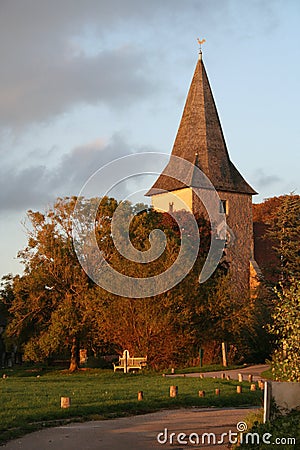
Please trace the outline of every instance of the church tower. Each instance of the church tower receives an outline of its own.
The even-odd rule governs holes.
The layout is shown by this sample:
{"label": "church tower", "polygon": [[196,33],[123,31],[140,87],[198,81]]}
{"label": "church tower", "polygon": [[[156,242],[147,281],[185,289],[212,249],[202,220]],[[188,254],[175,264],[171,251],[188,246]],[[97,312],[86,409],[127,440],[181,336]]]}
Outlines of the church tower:
{"label": "church tower", "polygon": [[[220,198],[220,213],[224,210],[229,231],[225,252],[232,281],[240,293],[249,291],[250,269],[250,262],[252,258],[253,236],[252,207],[252,195],[256,194],[252,187],[248,184],[230,160],[218,114],[200,50],[199,56],[172,151],[172,155],[185,159],[201,170],[209,179],[215,188]],[[185,184],[164,174],[165,169],[146,195],[151,196],[152,200],[152,206],[156,209],[162,211],[185,209],[189,210],[196,216],[204,212],[203,207],[197,195],[193,195],[195,190],[206,188],[197,184],[197,179],[191,174],[185,179],[189,180]]]}

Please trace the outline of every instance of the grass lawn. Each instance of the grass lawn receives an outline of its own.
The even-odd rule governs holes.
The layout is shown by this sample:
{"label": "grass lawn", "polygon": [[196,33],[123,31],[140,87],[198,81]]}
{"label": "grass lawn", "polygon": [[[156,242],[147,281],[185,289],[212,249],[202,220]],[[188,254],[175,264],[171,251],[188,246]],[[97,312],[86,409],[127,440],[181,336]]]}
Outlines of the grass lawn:
{"label": "grass lawn", "polygon": [[[236,394],[236,386],[241,383],[233,380],[228,381],[219,379],[185,377],[173,379],[154,373],[129,374],[115,373],[111,370],[89,369],[72,374],[66,371],[34,369],[10,370],[6,368],[7,379],[0,378],[0,396],[1,400],[0,419],[0,442],[10,439],[45,426],[57,425],[70,419],[75,420],[87,420],[102,419],[151,412],[164,408],[195,407],[215,406],[217,407],[230,406],[255,405],[262,406],[262,391],[250,392],[250,386],[248,382],[242,382],[243,394]],[[60,409],[60,396],[71,397],[71,407],[67,409]],[[175,383],[178,387],[178,398],[169,398],[169,386]],[[144,391],[144,401],[138,401],[137,397],[138,391]],[[205,390],[206,394],[205,398],[199,398],[198,390]],[[215,388],[220,388],[221,396],[215,396]],[[4,371],[0,372],[1,378]]]}
{"label": "grass lawn", "polygon": [[265,371],[261,374],[262,377],[270,380],[273,380],[273,375],[271,367],[270,369],[269,369]]}

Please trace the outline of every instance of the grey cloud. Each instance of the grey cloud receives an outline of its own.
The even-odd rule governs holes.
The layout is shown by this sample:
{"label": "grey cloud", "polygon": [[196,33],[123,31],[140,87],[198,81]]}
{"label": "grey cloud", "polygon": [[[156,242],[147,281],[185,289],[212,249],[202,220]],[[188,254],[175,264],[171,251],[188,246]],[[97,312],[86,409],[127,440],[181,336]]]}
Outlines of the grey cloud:
{"label": "grey cloud", "polygon": [[[209,2],[205,0],[164,0],[143,1],[139,0],[87,0],[83,2],[71,0],[11,0],[0,2],[0,57],[1,61],[0,84],[0,126],[14,127],[48,120],[69,110],[83,103],[100,103],[112,106],[123,106],[146,96],[153,92],[153,83],[157,83],[154,91],[160,91],[155,68],[151,67],[150,61],[158,63],[158,53],[163,60],[170,48],[174,48],[174,36],[179,35],[176,43],[183,53],[184,38],[180,38],[180,34],[188,35],[197,16],[213,29],[220,26],[224,34],[223,23],[237,24],[239,11],[249,18],[249,31],[251,35],[251,25],[257,22],[258,7],[254,6],[241,8],[240,2],[213,0]],[[267,2],[259,2],[259,14],[264,22],[274,22],[271,8]],[[92,41],[93,54],[88,53],[82,42]],[[147,39],[146,46],[148,52],[143,52],[143,39]],[[150,76],[147,70],[150,66],[152,71]],[[128,44],[127,50],[123,44]],[[162,38],[164,43],[161,47]]]}
{"label": "grey cloud", "polygon": [[[158,19],[169,10],[168,2],[155,1],[142,3],[138,0],[114,0],[110,1],[88,0],[84,2],[36,0],[11,0],[0,5],[0,55],[1,61],[0,84],[0,124],[8,127],[43,121],[67,111],[78,104],[87,103],[107,103],[113,106],[125,104],[149,94],[152,86],[147,77],[147,54],[136,50],[135,35],[136,30],[148,25],[154,18]],[[87,55],[78,42],[91,34],[94,38],[94,47],[98,39],[99,44],[93,55]],[[120,43],[116,39],[120,25],[123,33],[127,29],[127,38],[120,38]],[[174,0],[171,5],[180,11],[185,9],[179,0]],[[114,33],[112,45],[109,38]],[[123,46],[129,41],[128,47]]]}
{"label": "grey cloud", "polygon": [[[67,196],[78,195],[84,184],[94,172],[112,160],[133,153],[144,150],[143,149],[130,146],[121,135],[114,135],[108,143],[105,143],[100,140],[75,148],[67,155],[62,158],[54,169],[50,169],[42,165],[34,165],[25,169],[17,167],[6,168],[2,167],[0,171],[0,212],[24,210],[29,209],[40,208],[44,209],[47,204],[59,196]],[[102,196],[101,191],[98,196]]]}
{"label": "grey cloud", "polygon": [[47,191],[46,187],[48,182],[47,180],[48,174],[45,166],[34,166],[24,169],[12,168],[8,170],[2,167],[0,174],[0,211],[16,211],[34,207],[40,204],[42,197],[45,204],[50,198],[50,192]]}
{"label": "grey cloud", "polygon": [[150,93],[152,85],[141,73],[142,65],[140,55],[131,49],[127,48],[119,51],[103,52],[96,57],[89,58],[83,55],[52,66],[50,72],[45,65],[40,67],[32,74],[28,73],[21,81],[7,79],[6,83],[2,81],[0,85],[0,120],[3,125],[21,125],[27,122],[44,121],[52,116],[60,114],[76,105],[85,103],[94,104],[108,103],[112,106],[130,106],[130,102]]}
{"label": "grey cloud", "polygon": [[277,175],[266,174],[264,170],[264,169],[259,168],[261,169],[257,169],[253,178],[254,178],[254,185],[258,186],[259,187],[267,187],[271,185],[275,184],[283,180],[282,179],[282,178]]}
{"label": "grey cloud", "polygon": [[79,193],[84,184],[93,173],[114,159],[133,153],[139,150],[139,149],[130,146],[122,136],[116,133],[107,144],[100,140],[81,146],[74,148],[68,155],[64,156],[56,170],[55,175],[52,180],[53,186],[59,184],[63,180],[63,185],[67,192],[71,192],[76,195]]}

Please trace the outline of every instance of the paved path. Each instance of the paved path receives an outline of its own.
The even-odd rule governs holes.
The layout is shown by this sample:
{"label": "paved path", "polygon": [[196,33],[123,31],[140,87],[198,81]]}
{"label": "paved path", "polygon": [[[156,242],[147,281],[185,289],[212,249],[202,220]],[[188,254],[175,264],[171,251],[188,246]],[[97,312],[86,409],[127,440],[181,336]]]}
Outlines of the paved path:
{"label": "paved path", "polygon": [[[195,445],[198,435],[201,443],[203,433],[215,433],[217,443],[222,433],[228,433],[230,429],[235,434],[237,423],[244,420],[247,414],[255,408],[226,409],[210,408],[194,409],[166,410],[141,416],[136,416],[111,420],[95,421],[68,425],[55,428],[51,428],[29,434],[19,439],[10,442],[2,448],[8,450],[135,450],[162,449],[182,450],[186,448],[221,449],[228,449],[228,441],[224,439],[224,444],[213,445],[212,435],[209,446],[207,435],[203,445]],[[177,440],[178,433],[185,433],[195,444],[180,444]],[[160,441],[165,442],[167,436],[167,443],[158,443],[157,437],[160,433]],[[175,438],[169,433],[175,433]],[[189,438],[181,437],[185,440]]]}
{"label": "paved path", "polygon": [[[211,372],[202,373],[203,377],[213,377],[220,378],[223,373],[230,376],[232,380],[233,379],[238,379],[238,375],[239,373],[243,374],[245,382],[247,380],[247,376],[252,373],[253,377],[253,381],[257,381],[263,379],[260,374],[268,369],[269,369],[269,365],[254,365],[248,367],[231,370]],[[200,373],[180,374],[174,374],[165,376],[172,377],[199,377]]]}
{"label": "paved path", "polygon": [[[8,450],[120,450],[133,450],[164,449],[181,450],[185,448],[222,449],[228,448],[228,440],[222,445],[209,445],[207,436],[203,445],[179,444],[176,438],[179,433],[184,433],[188,436],[192,433],[196,433],[201,441],[203,433],[215,433],[217,443],[222,433],[226,433],[230,430],[235,433],[237,423],[244,420],[248,413],[257,408],[192,408],[190,409],[166,410],[150,414],[110,420],[76,423],[54,428],[50,428],[29,434],[21,438],[9,442],[3,449]],[[243,373],[246,380],[247,374],[252,374],[254,380],[262,379],[260,375],[269,366],[258,365],[241,369],[225,371],[233,379],[237,379],[238,373]],[[222,372],[211,372],[203,374],[206,377],[221,377]],[[162,442],[167,438],[167,443],[163,444],[158,442],[157,437],[161,432],[160,438]],[[199,373],[184,375],[199,378]],[[181,374],[167,375],[171,377],[185,376]],[[175,433],[175,437],[170,436],[170,433]],[[195,434],[192,439],[197,439]],[[169,440],[173,441],[171,445]]]}

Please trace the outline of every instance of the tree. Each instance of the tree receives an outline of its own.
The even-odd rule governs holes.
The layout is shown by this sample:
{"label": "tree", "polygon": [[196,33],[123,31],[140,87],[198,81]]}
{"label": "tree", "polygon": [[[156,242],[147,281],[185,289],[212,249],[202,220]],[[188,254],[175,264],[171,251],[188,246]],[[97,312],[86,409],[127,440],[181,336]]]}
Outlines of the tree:
{"label": "tree", "polygon": [[[191,273],[175,287],[168,291],[150,298],[137,299],[108,295],[103,292],[97,294],[97,287],[93,292],[95,296],[94,303],[93,333],[106,342],[114,343],[120,354],[126,348],[133,354],[147,355],[149,365],[156,368],[170,364],[176,364],[186,362],[197,346],[195,329],[192,320],[198,292],[198,281],[199,273],[209,246],[210,238],[210,231],[205,219],[199,219],[199,225],[202,243],[198,259]],[[156,260],[148,264],[139,264],[127,260],[118,254],[114,254],[110,261],[117,270],[127,275],[140,278],[152,276],[167,270],[177,257],[180,249],[180,231],[174,219],[168,214],[160,213],[151,209],[142,212],[132,217],[130,229],[130,239],[133,246],[140,251],[148,250],[150,232],[154,229],[160,228],[167,237],[167,244],[164,253]],[[189,214],[182,211],[178,213],[187,232],[189,232]],[[133,215],[135,207],[129,206],[128,214]],[[189,245],[195,245],[192,238]]]}
{"label": "tree", "polygon": [[269,222],[270,226],[267,234],[268,238],[272,240],[274,249],[280,259],[281,282],[286,283],[290,277],[291,278],[299,276],[300,272],[300,196],[290,194],[284,197],[281,204],[277,209],[276,214]]}
{"label": "tree", "polygon": [[[29,222],[27,226],[28,246],[18,254],[25,266],[24,275],[13,277],[13,299],[10,309],[11,318],[6,331],[7,336],[22,345],[25,359],[40,361],[51,358],[59,351],[69,350],[71,354],[70,370],[75,371],[78,366],[79,347],[83,345],[98,348],[106,344],[145,352],[154,355],[155,342],[173,342],[176,349],[175,340],[179,341],[179,315],[174,322],[175,314],[166,308],[162,313],[168,294],[159,298],[142,300],[118,298],[98,287],[90,280],[80,265],[73,247],[71,218],[76,202],[79,206],[80,226],[85,233],[93,230],[83,230],[85,225],[84,216],[100,199],[89,200],[72,198],[59,199],[44,213],[28,211]],[[111,229],[111,224],[118,202],[113,199],[103,198],[99,205],[96,220],[96,236],[99,247],[106,260],[121,273],[139,278],[156,274],[167,269],[176,258],[180,247],[180,231],[174,220],[169,220],[166,216],[149,209],[133,215],[139,207],[124,201],[122,212],[125,230],[128,217],[131,217],[130,238],[136,249],[143,251],[149,248],[149,234],[153,228],[159,228],[165,231],[168,238],[166,251],[156,260],[148,264],[136,263],[119,254],[114,247]],[[122,225],[117,231],[122,234]]]}
{"label": "tree", "polygon": [[300,280],[291,280],[290,286],[286,287],[282,287],[282,291],[276,290],[277,300],[272,316],[273,320],[273,324],[269,326],[269,330],[275,337],[275,342],[277,347],[272,358],[272,371],[276,380],[281,381],[293,381],[300,382]]}
{"label": "tree", "polygon": [[[293,194],[270,198],[258,205],[254,205],[254,221],[259,223],[254,223],[255,245],[259,263],[266,277],[272,284],[276,284],[279,280],[283,283],[288,283],[289,278],[299,276],[300,270],[300,196]],[[260,239],[256,236],[258,232],[262,235]]]}
{"label": "tree", "polygon": [[38,212],[29,211],[28,216],[30,224],[28,230],[28,246],[18,254],[25,267],[24,275],[15,277],[13,284],[14,299],[10,308],[11,319],[6,331],[7,336],[12,337],[24,343],[24,358],[36,361],[49,358],[60,348],[69,348],[71,352],[70,365],[70,370],[75,371],[78,366],[79,343],[83,336],[86,324],[82,319],[82,312],[86,294],[91,284],[87,276],[79,264],[72,245],[71,224],[71,214],[76,202],[75,198],[57,199],[53,207],[48,209],[45,214]]}

